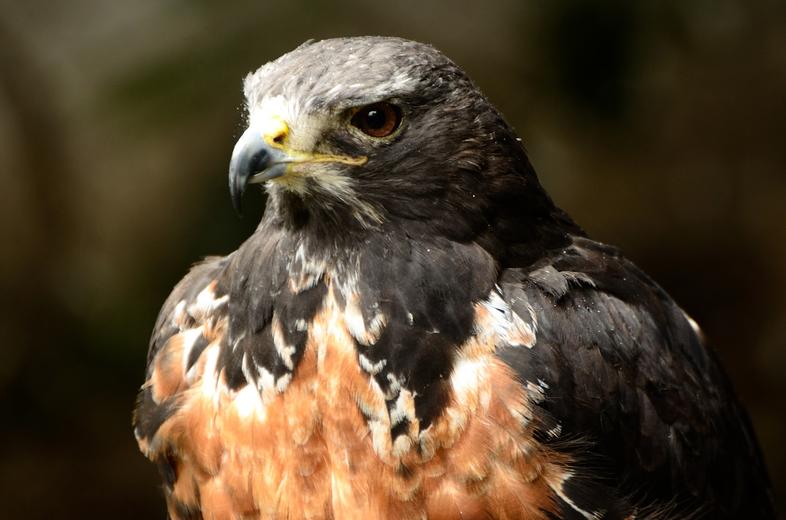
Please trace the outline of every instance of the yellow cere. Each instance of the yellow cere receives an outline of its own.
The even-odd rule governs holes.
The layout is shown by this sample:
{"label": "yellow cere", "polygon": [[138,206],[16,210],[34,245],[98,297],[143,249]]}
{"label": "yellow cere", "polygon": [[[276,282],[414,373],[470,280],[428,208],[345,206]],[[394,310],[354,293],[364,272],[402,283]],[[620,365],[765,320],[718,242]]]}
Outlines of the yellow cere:
{"label": "yellow cere", "polygon": [[286,121],[278,115],[271,115],[259,121],[259,129],[262,139],[270,146],[284,151],[292,159],[291,163],[303,163],[334,162],[352,165],[362,165],[366,163],[368,159],[366,156],[361,156],[355,157],[343,155],[312,153],[295,150],[287,147],[290,130]]}
{"label": "yellow cere", "polygon": [[260,129],[263,140],[272,147],[283,149],[283,145],[286,141],[289,134],[289,128],[286,122],[281,118],[277,116],[271,116],[261,121],[262,126]]}

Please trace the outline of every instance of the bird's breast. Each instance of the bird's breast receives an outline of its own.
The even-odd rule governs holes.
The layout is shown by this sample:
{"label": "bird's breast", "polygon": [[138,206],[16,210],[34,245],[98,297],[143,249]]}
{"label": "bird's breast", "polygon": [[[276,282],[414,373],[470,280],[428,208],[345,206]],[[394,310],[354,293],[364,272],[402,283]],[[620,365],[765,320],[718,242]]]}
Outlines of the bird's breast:
{"label": "bird's breast", "polygon": [[[448,396],[437,418],[423,426],[416,407],[417,391],[408,388],[406,378],[391,375],[379,384],[387,362],[372,357],[368,351],[387,327],[387,315],[363,316],[352,293],[339,294],[330,283],[316,311],[306,323],[292,324],[274,315],[271,333],[279,356],[288,354],[284,331],[293,327],[308,331],[292,371],[276,378],[266,370],[235,389],[226,381],[226,317],[206,319],[172,337],[160,354],[149,383],[158,400],[177,399],[177,410],[165,419],[152,443],[144,443],[149,456],[171,467],[170,515],[184,519],[187,511],[198,510],[210,518],[477,518],[517,516],[523,511],[533,518],[541,518],[550,507],[553,485],[563,477],[565,462],[535,441],[531,396],[493,352],[502,332],[523,342],[532,341],[531,331],[520,323],[501,323],[492,306],[476,304],[474,335],[456,348],[454,363],[444,383]],[[183,359],[195,337],[207,343],[190,369]]]}

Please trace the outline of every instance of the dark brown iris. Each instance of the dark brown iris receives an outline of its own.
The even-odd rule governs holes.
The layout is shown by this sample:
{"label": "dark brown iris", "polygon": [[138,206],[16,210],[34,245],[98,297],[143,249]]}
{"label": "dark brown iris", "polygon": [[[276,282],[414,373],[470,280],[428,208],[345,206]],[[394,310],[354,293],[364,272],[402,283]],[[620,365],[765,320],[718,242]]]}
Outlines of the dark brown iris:
{"label": "dark brown iris", "polygon": [[401,121],[401,112],[399,108],[387,102],[379,102],[360,108],[354,115],[351,121],[352,125],[356,127],[366,134],[370,136],[379,138],[391,135],[398,127]]}

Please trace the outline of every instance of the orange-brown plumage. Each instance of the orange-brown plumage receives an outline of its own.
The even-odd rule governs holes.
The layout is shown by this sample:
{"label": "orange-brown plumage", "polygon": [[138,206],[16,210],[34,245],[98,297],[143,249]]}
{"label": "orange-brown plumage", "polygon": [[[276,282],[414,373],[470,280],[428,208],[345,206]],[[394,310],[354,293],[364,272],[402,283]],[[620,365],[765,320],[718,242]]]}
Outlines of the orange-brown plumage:
{"label": "orange-brown plumage", "polygon": [[[146,454],[153,460],[165,453],[176,459],[177,477],[170,497],[187,506],[199,507],[204,517],[227,518],[450,518],[450,506],[461,512],[460,518],[513,518],[526,509],[533,518],[544,518],[551,499],[546,477],[563,469],[546,449],[533,440],[526,391],[510,370],[492,357],[496,337],[489,325],[484,307],[477,306],[478,337],[459,348],[459,357],[475,364],[473,378],[452,392],[446,411],[423,432],[414,420],[396,446],[387,435],[390,421],[382,392],[358,363],[355,344],[346,325],[342,310],[330,287],[322,307],[308,326],[310,334],[296,373],[283,392],[247,386],[237,392],[228,389],[222,373],[215,374],[218,345],[212,342],[200,355],[186,388],[183,360],[183,335],[205,326],[197,322],[193,328],[171,338],[156,356],[150,384],[153,394],[169,397],[178,389],[183,404],[158,430],[154,448]],[[170,508],[170,516],[179,518],[178,510]],[[213,326],[211,338],[221,327]]]}

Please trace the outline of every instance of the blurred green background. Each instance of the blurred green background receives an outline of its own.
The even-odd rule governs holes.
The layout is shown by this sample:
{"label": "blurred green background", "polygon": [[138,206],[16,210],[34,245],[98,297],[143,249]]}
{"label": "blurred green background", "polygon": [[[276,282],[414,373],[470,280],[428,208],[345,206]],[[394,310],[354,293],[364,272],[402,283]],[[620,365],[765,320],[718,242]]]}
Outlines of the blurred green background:
{"label": "blurred green background", "polygon": [[227,163],[234,141],[242,132],[241,79],[246,73],[309,38],[364,34],[397,35],[433,43],[465,68],[521,134],[545,187],[595,238],[618,245],[673,294],[709,335],[753,416],[781,504],[786,500],[786,413],[786,3],[772,0],[620,1],[381,2],[342,1],[230,2],[138,0],[134,2],[0,0],[0,292],[2,296],[0,366],[0,516],[7,518],[164,518],[164,509],[154,468],[137,452],[129,415],[142,377],[148,337],[160,304],[190,264],[204,255],[229,253],[255,228],[263,201],[253,194],[243,220],[233,215],[226,187]]}

